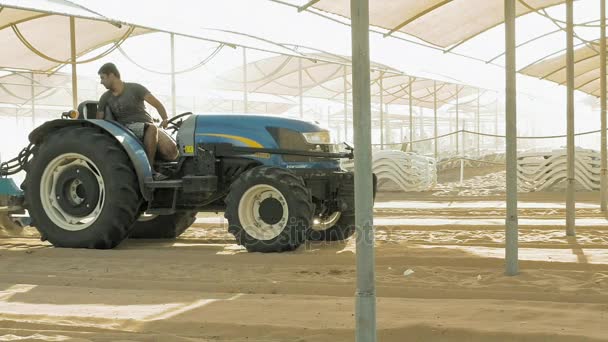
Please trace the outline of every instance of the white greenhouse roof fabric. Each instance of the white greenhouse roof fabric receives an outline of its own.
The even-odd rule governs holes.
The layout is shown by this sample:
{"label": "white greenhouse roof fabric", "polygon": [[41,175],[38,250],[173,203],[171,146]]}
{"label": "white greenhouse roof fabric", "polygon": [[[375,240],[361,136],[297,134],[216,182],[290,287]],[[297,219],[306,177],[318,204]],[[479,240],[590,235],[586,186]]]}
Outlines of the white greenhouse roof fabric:
{"label": "white greenhouse roof fabric", "polygon": [[[371,25],[383,28],[392,31],[400,31],[437,46],[445,48],[469,39],[498,25],[504,21],[504,0],[392,0],[388,1],[372,0],[369,5],[370,16],[369,21]],[[302,7],[311,6],[316,9],[344,17],[350,18],[350,0],[287,0],[286,2]],[[518,0],[516,4],[517,16],[522,15],[538,10],[566,2],[563,0]]]}
{"label": "white greenhouse roof fabric", "polygon": [[[37,106],[64,106],[70,103],[72,98],[71,83],[71,75],[62,73],[46,74],[23,72],[16,72],[0,77],[0,104],[8,104],[20,106],[28,106],[32,104],[32,93],[35,98],[34,104]],[[79,99],[97,99],[98,80],[89,78],[78,78],[79,89]]]}
{"label": "white greenhouse roof fabric", "polygon": [[[237,46],[241,46],[280,54],[300,56],[302,55],[289,48],[258,38],[237,33],[217,30],[200,30],[196,32],[172,32],[155,28],[143,27],[133,23],[120,22],[98,14],[71,2],[60,0],[0,0],[0,44],[3,48],[3,52],[0,56],[0,68],[18,69],[48,72],[70,62],[71,57],[70,40],[70,16],[75,18],[76,57],[80,57],[98,48],[109,45],[106,51],[101,52],[101,56],[109,53],[129,37],[150,32],[162,32],[173,33],[180,36]],[[84,63],[88,60],[76,59],[78,63]]]}
{"label": "white greenhouse roof fabric", "polygon": [[[578,48],[574,52],[574,57],[575,65],[574,70],[575,81],[574,88],[591,95],[600,96],[600,69],[599,40]],[[557,56],[540,61],[522,69],[520,73],[552,81],[562,85],[566,85],[566,54],[564,53]]]}
{"label": "white greenhouse roof fabric", "polygon": [[[276,56],[252,62],[247,64],[247,92],[289,96],[300,96],[300,66],[302,70],[302,96],[338,101],[342,101],[345,93],[350,96],[352,84],[352,71],[349,58],[339,55],[339,59],[343,64],[337,64],[326,60],[336,60],[337,56],[317,53],[318,54],[307,54],[308,59],[301,59],[288,56]],[[434,101],[435,85],[437,92],[437,107],[455,101],[457,90],[460,98],[477,95],[477,88],[423,78],[409,76],[388,67],[372,63],[371,86],[372,102],[387,104],[409,104],[409,84],[412,80],[412,105],[421,107],[434,108]],[[238,67],[220,75],[214,84],[214,88],[233,91],[243,91],[244,71],[243,67]],[[379,96],[382,82],[382,102]]]}

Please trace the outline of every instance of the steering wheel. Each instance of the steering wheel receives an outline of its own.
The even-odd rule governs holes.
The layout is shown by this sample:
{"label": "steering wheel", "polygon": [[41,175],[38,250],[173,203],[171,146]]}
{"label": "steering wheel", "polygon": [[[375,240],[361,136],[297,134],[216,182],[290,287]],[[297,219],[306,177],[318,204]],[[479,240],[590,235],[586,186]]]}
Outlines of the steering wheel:
{"label": "steering wheel", "polygon": [[170,131],[170,135],[171,133],[172,135],[178,131],[182,124],[184,120],[184,118],[193,114],[192,112],[187,112],[180,114],[173,117],[168,120],[168,122],[166,130]]}

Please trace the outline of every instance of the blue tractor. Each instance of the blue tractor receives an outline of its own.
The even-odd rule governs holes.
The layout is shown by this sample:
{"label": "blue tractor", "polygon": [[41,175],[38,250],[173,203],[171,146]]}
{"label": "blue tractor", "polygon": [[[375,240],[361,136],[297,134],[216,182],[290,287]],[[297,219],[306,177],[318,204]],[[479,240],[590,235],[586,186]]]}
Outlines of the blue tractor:
{"label": "blue tractor", "polygon": [[[353,158],[352,149],[348,148],[343,152],[336,151],[328,131],[311,122],[268,115],[197,115],[186,113],[171,118],[168,130],[173,134],[180,152],[178,160],[170,162],[157,161],[156,169],[169,176],[167,180],[155,181],[142,144],[130,131],[115,121],[94,119],[98,107],[95,101],[82,102],[77,111],[65,113],[63,118],[47,122],[29,133],[30,145],[21,151],[18,157],[1,165],[0,206],[6,210],[3,219],[18,228],[6,215],[27,209],[33,226],[40,232],[41,238],[58,247],[107,249],[115,247],[126,238],[176,238],[192,225],[198,212],[223,212],[236,242],[251,252],[281,252],[295,249],[306,240],[344,240],[354,233],[354,174],[340,169],[340,158]],[[26,177],[19,190],[7,176],[25,169]]]}

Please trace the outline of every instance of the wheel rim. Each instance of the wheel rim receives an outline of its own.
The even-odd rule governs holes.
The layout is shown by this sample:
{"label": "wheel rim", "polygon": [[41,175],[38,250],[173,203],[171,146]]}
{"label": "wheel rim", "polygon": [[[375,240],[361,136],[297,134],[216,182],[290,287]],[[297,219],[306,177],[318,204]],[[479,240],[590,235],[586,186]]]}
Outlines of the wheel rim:
{"label": "wheel rim", "polygon": [[289,215],[289,210],[287,202],[281,192],[274,187],[266,184],[260,184],[252,187],[245,192],[239,201],[238,212],[240,223],[244,230],[252,237],[258,240],[269,240],[278,236],[284,229],[287,224]]}
{"label": "wheel rim", "polygon": [[151,221],[157,218],[160,215],[154,214],[148,214],[145,212],[141,214],[137,220],[139,222],[146,222]]}
{"label": "wheel rim", "polygon": [[40,196],[43,209],[53,223],[64,230],[77,231],[87,228],[93,224],[101,213],[105,198],[105,185],[98,167],[88,158],[78,153],[67,153],[54,158],[47,166],[43,172],[41,179]]}
{"label": "wheel rim", "polygon": [[313,224],[311,228],[316,231],[324,231],[334,226],[338,221],[341,217],[341,211],[337,211],[325,217],[320,217],[316,218],[313,220]]}

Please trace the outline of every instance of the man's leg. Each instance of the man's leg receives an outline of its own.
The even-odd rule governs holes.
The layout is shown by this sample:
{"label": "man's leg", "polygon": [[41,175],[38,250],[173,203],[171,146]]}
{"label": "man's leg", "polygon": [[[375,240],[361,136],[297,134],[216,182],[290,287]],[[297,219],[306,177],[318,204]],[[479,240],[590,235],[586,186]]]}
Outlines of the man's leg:
{"label": "man's leg", "polygon": [[153,165],[155,158],[158,142],[158,129],[155,125],[151,124],[146,124],[144,131],[144,143],[145,149],[151,166],[153,169]]}
{"label": "man's leg", "polygon": [[175,142],[164,130],[160,129],[158,131],[158,150],[159,156],[163,159],[167,161],[174,161],[178,156],[178,150]]}

